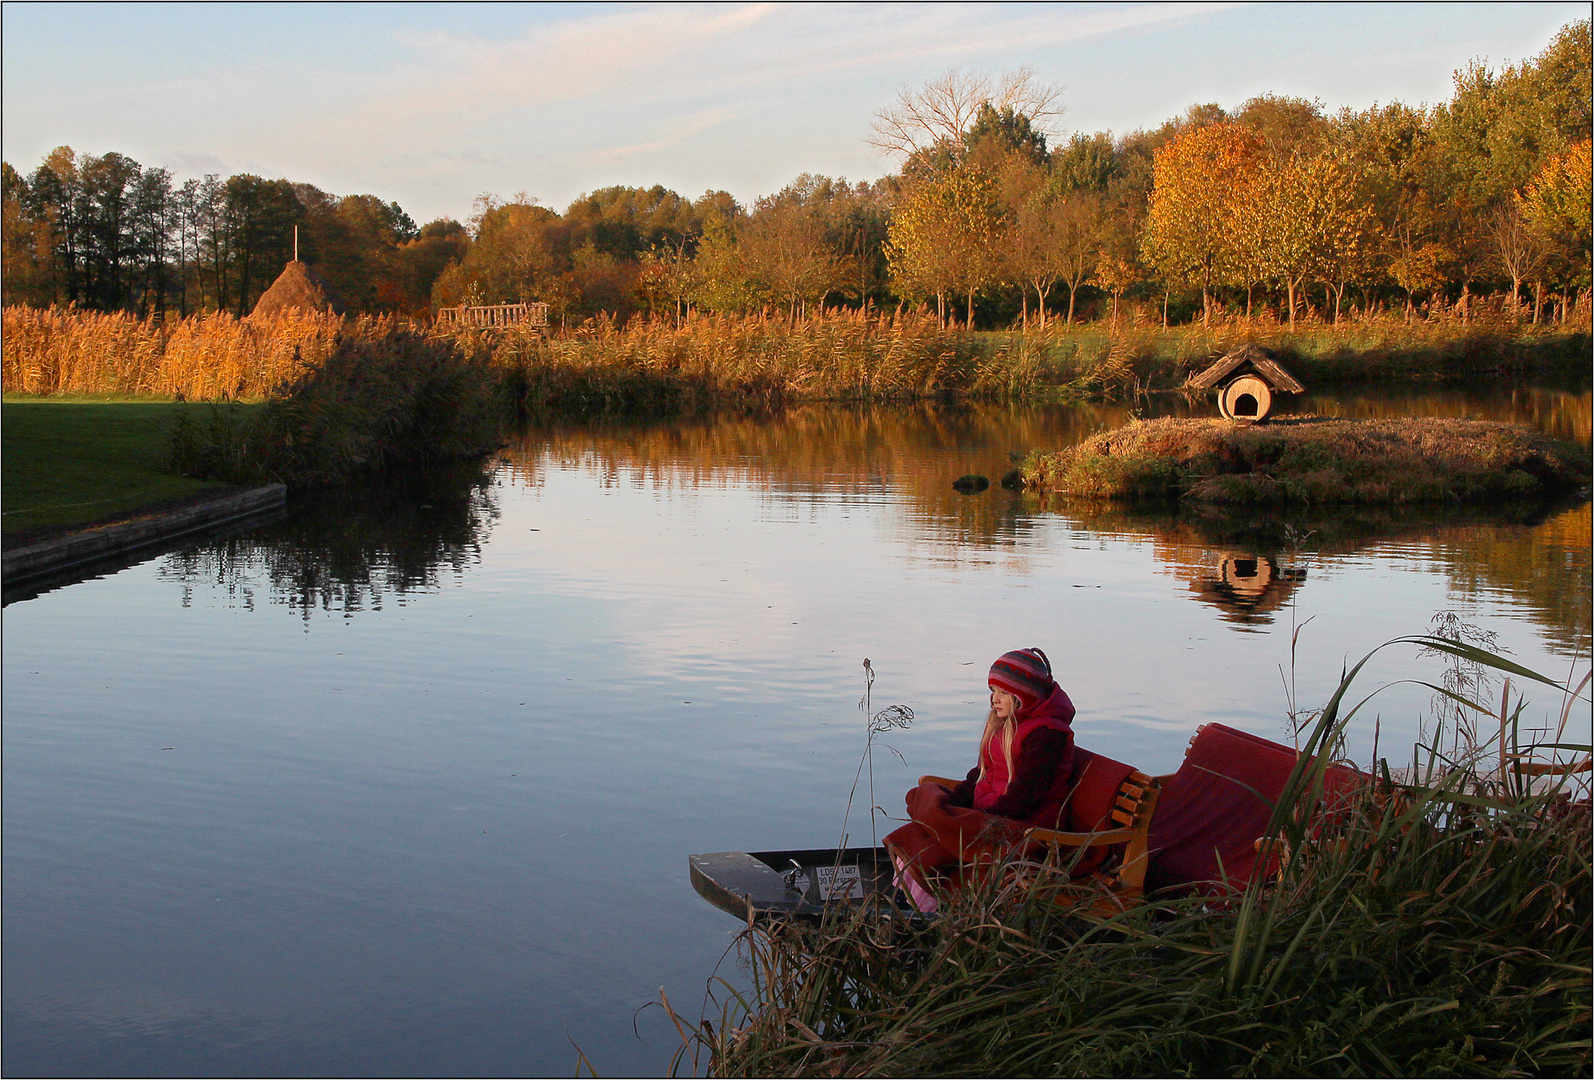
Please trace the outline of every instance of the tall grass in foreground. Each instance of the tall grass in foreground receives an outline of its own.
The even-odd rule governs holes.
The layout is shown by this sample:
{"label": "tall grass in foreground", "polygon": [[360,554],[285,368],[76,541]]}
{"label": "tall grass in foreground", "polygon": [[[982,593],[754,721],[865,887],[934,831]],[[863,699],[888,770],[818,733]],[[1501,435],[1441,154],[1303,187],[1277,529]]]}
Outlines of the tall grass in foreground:
{"label": "tall grass in foreground", "polygon": [[[983,1075],[1111,1076],[1587,1075],[1591,1064],[1590,803],[1513,782],[1512,753],[1544,753],[1552,743],[1585,756],[1586,682],[1565,694],[1561,730],[1576,709],[1578,737],[1546,735],[1536,748],[1518,742],[1523,705],[1504,705],[1491,724],[1512,741],[1491,777],[1492,739],[1468,755],[1441,757],[1439,734],[1415,751],[1413,782],[1397,783],[1385,765],[1351,810],[1325,822],[1306,813],[1320,788],[1330,749],[1357,712],[1347,696],[1366,658],[1347,674],[1313,727],[1269,827],[1290,854],[1280,880],[1223,903],[1179,898],[1137,908],[1106,921],[1069,916],[1049,902],[1045,872],[992,876],[982,890],[944,903],[941,918],[925,927],[881,911],[837,915],[818,928],[786,923],[750,926],[739,940],[750,991],[744,995],[717,977],[711,984],[711,1016],[691,1026],[672,1011],[684,1042],[672,1066],[723,1075],[936,1076]],[[1449,637],[1400,639],[1542,683],[1550,681]],[[1435,687],[1485,717],[1490,708]]]}

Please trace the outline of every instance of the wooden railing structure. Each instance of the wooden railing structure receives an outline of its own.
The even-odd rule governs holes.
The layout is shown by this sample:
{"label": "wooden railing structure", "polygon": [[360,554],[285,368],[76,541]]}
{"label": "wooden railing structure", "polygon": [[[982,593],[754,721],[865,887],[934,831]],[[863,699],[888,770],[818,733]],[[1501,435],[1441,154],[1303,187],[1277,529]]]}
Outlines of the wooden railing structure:
{"label": "wooden railing structure", "polygon": [[549,304],[532,302],[525,303],[476,306],[463,305],[438,309],[438,325],[448,329],[491,328],[516,326],[547,330],[549,323]]}

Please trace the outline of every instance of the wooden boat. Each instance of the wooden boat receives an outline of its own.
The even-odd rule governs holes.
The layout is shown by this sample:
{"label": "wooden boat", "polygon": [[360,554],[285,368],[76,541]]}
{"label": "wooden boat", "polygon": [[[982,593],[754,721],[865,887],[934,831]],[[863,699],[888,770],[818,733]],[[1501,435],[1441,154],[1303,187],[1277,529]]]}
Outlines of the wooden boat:
{"label": "wooden boat", "polygon": [[873,896],[903,907],[893,884],[893,868],[884,848],[857,847],[841,849],[816,849],[696,854],[690,856],[690,874],[694,890],[716,907],[742,920],[775,915],[803,918],[819,918],[829,909],[863,903]]}
{"label": "wooden boat", "polygon": [[[1145,894],[1175,895],[1195,893],[1222,898],[1242,892],[1253,878],[1271,878],[1278,870],[1280,847],[1266,842],[1272,810],[1300,756],[1292,748],[1213,722],[1197,729],[1178,773],[1151,778],[1121,762],[1077,748],[1074,787],[1065,810],[1066,830],[1029,829],[1024,838],[1033,850],[1050,849],[1065,868],[1080,849],[1101,849],[1106,860],[1078,882],[1081,904],[1105,917],[1141,902]],[[893,883],[893,866],[883,847],[753,852],[725,852],[690,856],[691,878],[697,892],[717,907],[741,919],[781,915],[816,918],[838,904],[859,904],[876,895],[904,911],[912,911]],[[1322,776],[1316,814],[1336,813],[1369,778],[1350,767],[1330,763]],[[954,780],[924,776],[921,780],[952,787]]]}

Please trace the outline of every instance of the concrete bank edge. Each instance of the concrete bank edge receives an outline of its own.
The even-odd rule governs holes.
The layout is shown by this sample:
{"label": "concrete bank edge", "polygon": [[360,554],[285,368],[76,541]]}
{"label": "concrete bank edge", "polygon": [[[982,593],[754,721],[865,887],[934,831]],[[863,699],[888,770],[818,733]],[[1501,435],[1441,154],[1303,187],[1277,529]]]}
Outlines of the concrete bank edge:
{"label": "concrete bank edge", "polygon": [[91,529],[6,551],[0,557],[0,573],[10,585],[15,581],[113,557],[282,507],[286,501],[286,486],[278,483],[225,495],[163,514]]}

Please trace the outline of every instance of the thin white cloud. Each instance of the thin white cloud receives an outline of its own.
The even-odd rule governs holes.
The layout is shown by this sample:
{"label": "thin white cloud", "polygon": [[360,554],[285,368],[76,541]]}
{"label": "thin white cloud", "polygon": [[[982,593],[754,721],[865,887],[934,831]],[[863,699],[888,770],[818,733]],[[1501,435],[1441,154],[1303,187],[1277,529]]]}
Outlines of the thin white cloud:
{"label": "thin white cloud", "polygon": [[[792,84],[792,96],[802,97],[803,82],[847,71],[911,70],[916,64],[982,60],[1206,15],[1229,4],[1160,4],[1110,8],[862,5],[824,6],[758,4],[735,7],[650,6],[576,19],[536,28],[519,40],[498,41],[443,32],[408,37],[415,58],[400,71],[367,87],[350,106],[291,123],[301,137],[329,145],[351,138],[380,152],[381,142],[478,137],[483,128],[512,119],[530,125],[557,120],[557,112],[600,107],[618,140],[642,133],[628,129],[628,117],[673,99],[705,97],[772,83]],[[636,139],[625,146],[674,145],[668,140]]]}
{"label": "thin white cloud", "polygon": [[654,153],[675,147],[693,136],[736,119],[739,114],[735,109],[725,106],[699,112],[666,125],[659,137],[650,141],[627,146],[602,149],[580,156],[580,161],[595,165],[608,165],[642,154]]}

